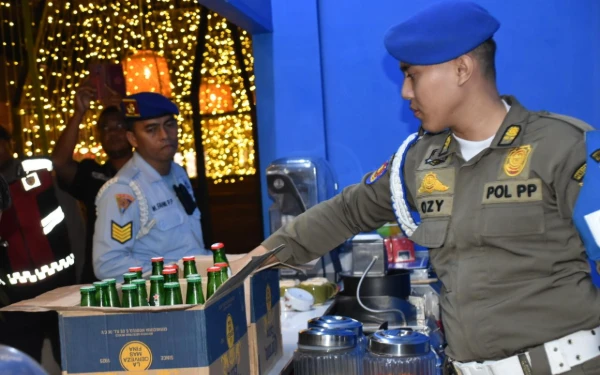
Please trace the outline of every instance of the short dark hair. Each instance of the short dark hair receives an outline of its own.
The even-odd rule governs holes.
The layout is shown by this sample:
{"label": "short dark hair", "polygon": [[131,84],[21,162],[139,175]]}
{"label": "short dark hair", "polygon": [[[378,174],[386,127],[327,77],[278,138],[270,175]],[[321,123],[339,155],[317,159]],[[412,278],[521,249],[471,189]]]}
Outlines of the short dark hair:
{"label": "short dark hair", "polygon": [[494,83],[496,78],[495,56],[497,47],[495,42],[492,37],[475,48],[470,53],[474,58],[478,60],[482,69],[484,76]]}
{"label": "short dark hair", "polygon": [[0,125],[0,140],[4,140],[9,141],[13,138],[12,137],[9,131],[2,125]]}
{"label": "short dark hair", "polygon": [[98,118],[98,123],[100,123],[103,119],[105,117],[110,114],[116,113],[120,113],[120,109],[117,107],[115,106],[111,106],[104,109],[103,110],[100,114]]}

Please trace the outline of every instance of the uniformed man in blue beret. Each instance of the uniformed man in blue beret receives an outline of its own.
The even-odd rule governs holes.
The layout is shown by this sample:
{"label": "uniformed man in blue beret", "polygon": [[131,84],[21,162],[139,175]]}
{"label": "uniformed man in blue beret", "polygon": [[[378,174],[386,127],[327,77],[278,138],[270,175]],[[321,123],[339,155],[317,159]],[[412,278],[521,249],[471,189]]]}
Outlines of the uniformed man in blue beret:
{"label": "uniformed man in blue beret", "polygon": [[143,92],[123,98],[121,111],[125,114],[128,140],[135,149],[134,155],[117,174],[102,187],[96,199],[97,215],[93,244],[93,262],[95,274],[99,279],[114,278],[121,281],[129,267],[142,267],[145,274],[151,271],[151,257],[163,256],[165,263],[178,262],[183,256],[196,255],[211,255],[204,247],[200,221],[200,212],[193,198],[192,186],[183,168],[172,161],[178,147],[178,123],[175,116],[179,114],[177,106],[167,98],[157,93]]}
{"label": "uniformed man in blue beret", "polygon": [[[348,187],[336,197],[312,208],[272,235],[249,255],[259,255],[283,243],[287,247],[275,256],[282,262],[301,264],[323,255],[357,233],[370,231],[396,219],[410,240],[430,249],[431,262],[444,287],[440,297],[443,326],[448,345],[445,351],[449,360],[445,371],[473,375],[600,374],[600,290],[593,285],[586,250],[572,220],[574,207],[585,171],[586,152],[584,133],[592,127],[576,119],[543,111],[529,112],[514,96],[499,96],[496,84],[494,35],[500,27],[499,21],[476,3],[464,1],[441,1],[388,30],[384,46],[397,59],[405,77],[401,93],[421,122],[421,131],[410,136],[400,147],[395,156],[374,172],[366,175],[361,183]],[[231,264],[233,272],[248,261],[247,257]]]}

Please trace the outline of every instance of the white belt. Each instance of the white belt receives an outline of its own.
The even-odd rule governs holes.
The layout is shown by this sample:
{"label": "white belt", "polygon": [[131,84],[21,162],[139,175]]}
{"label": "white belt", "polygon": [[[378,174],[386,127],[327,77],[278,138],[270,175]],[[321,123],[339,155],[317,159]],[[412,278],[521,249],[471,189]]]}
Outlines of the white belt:
{"label": "white belt", "polygon": [[[572,367],[580,365],[600,355],[600,326],[592,330],[583,330],[544,344],[545,351],[547,355],[552,375],[557,375],[570,371]],[[529,375],[524,372],[517,355],[505,359],[497,361],[486,361],[482,363],[475,362],[463,363],[456,361],[452,363],[459,375]],[[524,354],[531,367],[531,361],[529,353]]]}

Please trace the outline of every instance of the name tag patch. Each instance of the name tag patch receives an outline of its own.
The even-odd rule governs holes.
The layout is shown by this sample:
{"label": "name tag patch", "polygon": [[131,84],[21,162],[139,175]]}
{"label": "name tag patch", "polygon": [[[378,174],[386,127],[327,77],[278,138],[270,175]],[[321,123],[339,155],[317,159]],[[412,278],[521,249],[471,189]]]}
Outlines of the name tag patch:
{"label": "name tag patch", "polygon": [[161,202],[159,202],[154,205],[152,205],[152,211],[154,212],[158,210],[169,206],[173,204],[173,199],[168,199],[168,200]]}
{"label": "name tag patch", "polygon": [[437,196],[439,197],[425,198],[421,198],[417,200],[418,207],[421,218],[434,217],[447,216],[451,216],[453,201],[453,196]]}
{"label": "name tag patch", "polygon": [[506,203],[515,202],[525,202],[542,201],[542,187],[541,180],[536,178],[537,179],[532,179],[517,181],[512,180],[498,181],[487,183],[484,187],[482,203],[485,204]]}

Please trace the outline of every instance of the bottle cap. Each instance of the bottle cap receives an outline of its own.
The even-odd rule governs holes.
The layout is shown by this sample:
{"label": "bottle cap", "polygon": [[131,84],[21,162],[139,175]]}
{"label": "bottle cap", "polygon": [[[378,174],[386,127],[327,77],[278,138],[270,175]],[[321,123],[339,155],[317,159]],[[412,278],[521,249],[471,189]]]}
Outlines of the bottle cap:
{"label": "bottle cap", "polygon": [[94,287],[107,287],[108,285],[108,283],[103,281],[98,281],[93,283]]}
{"label": "bottle cap", "polygon": [[107,283],[109,285],[116,285],[116,279],[112,278],[111,279],[107,279],[101,280]]}
{"label": "bottle cap", "polygon": [[164,257],[153,257],[152,259],[151,257],[151,262],[164,262]]}
{"label": "bottle cap", "polygon": [[151,277],[150,275],[150,280],[153,281],[164,281],[164,276],[160,275],[152,275]]}
{"label": "bottle cap", "polygon": [[177,270],[173,268],[164,268],[162,274],[163,272],[163,276],[164,275],[176,274],[177,272]]}
{"label": "bottle cap", "polygon": [[81,287],[80,290],[81,292],[88,293],[96,292],[96,288],[93,286],[83,286],[85,287]]}
{"label": "bottle cap", "polygon": [[211,250],[215,251],[220,249],[224,247],[224,244],[222,243],[213,243],[215,244],[211,245]]}
{"label": "bottle cap", "polygon": [[199,277],[188,277],[187,280],[188,283],[201,283],[201,278]]}
{"label": "bottle cap", "polygon": [[165,283],[164,287],[166,288],[164,289],[174,289],[179,287],[179,283],[175,282],[167,282],[169,283]]}
{"label": "bottle cap", "polygon": [[137,266],[135,267],[131,267],[129,268],[129,272],[135,273],[136,272],[140,272],[144,269],[141,267]]}
{"label": "bottle cap", "polygon": [[122,286],[122,290],[125,291],[132,291],[137,290],[137,285],[133,284],[126,284]]}
{"label": "bottle cap", "polygon": [[195,261],[195,256],[185,256],[184,258],[183,256],[183,261]]}
{"label": "bottle cap", "polygon": [[146,280],[142,279],[136,279],[132,281],[133,284],[138,285],[144,285],[146,284]]}
{"label": "bottle cap", "polygon": [[207,268],[207,272],[220,272],[221,270],[221,268],[216,266],[211,267]]}
{"label": "bottle cap", "polygon": [[228,266],[228,264],[224,262],[219,262],[221,263],[215,263],[214,266],[222,268],[227,268]]}

